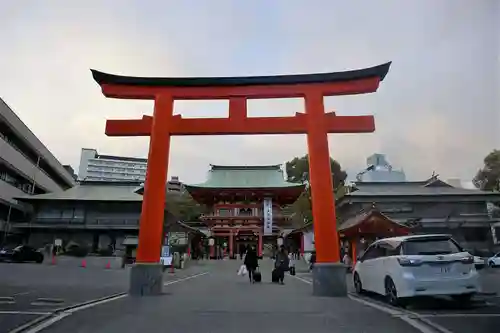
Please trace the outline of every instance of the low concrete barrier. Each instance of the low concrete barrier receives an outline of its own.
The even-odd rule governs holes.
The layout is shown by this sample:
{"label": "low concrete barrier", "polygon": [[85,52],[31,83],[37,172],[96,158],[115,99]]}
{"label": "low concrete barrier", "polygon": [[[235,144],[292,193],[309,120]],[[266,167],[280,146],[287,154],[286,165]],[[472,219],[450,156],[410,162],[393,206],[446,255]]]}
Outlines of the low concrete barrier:
{"label": "low concrete barrier", "polygon": [[[45,257],[44,264],[48,265],[52,265],[68,267],[82,267],[84,262],[86,268],[116,269],[122,269],[122,257],[111,257],[89,256],[80,258],[78,257],[66,256],[62,255],[55,257],[55,263],[53,263],[52,257]],[[178,257],[176,264],[176,269],[182,269],[186,268],[192,265],[194,261],[184,254],[182,262]],[[181,268],[181,261],[183,267]]]}
{"label": "low concrete barrier", "polygon": [[[82,267],[84,263],[86,268],[114,269],[121,269],[122,265],[122,257],[105,257],[89,256],[80,258],[76,257],[66,256],[55,256],[55,265],[59,266],[72,267]],[[51,257],[45,258],[44,263],[50,265],[54,264]]]}

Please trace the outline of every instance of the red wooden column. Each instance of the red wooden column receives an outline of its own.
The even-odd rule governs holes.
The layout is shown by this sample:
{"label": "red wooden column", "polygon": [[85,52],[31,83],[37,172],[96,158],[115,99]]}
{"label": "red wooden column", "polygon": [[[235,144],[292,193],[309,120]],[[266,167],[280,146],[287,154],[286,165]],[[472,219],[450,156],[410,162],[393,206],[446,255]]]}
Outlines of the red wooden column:
{"label": "red wooden column", "polygon": [[259,231],[258,238],[258,243],[257,254],[260,258],[262,255],[263,239],[262,232]]}
{"label": "red wooden column", "polygon": [[233,231],[230,231],[229,240],[229,258],[231,259],[233,258],[234,248],[234,243],[233,245],[234,240]]}
{"label": "red wooden column", "polygon": [[322,93],[313,90],[305,94],[305,108],[307,116],[307,137],[309,160],[309,172],[312,200],[312,210],[314,218],[314,226],[315,244],[318,263],[334,263],[340,261],[339,242],[337,231],[332,178],[331,174],[330,157],[328,146],[327,130],[324,126],[324,121],[325,113]]}
{"label": "red wooden column", "polygon": [[357,239],[355,238],[353,239],[352,239],[350,243],[351,245],[351,249],[352,255],[351,253],[352,258],[353,268],[357,261]]}
{"label": "red wooden column", "polygon": [[167,176],[170,142],[169,124],[173,113],[173,98],[168,95],[160,95],[156,97],[151,131],[149,151],[140,222],[138,247],[136,259],[137,263],[158,263],[160,258],[160,253],[162,242],[165,200],[165,187]]}
{"label": "red wooden column", "polygon": [[303,231],[300,235],[300,255],[303,256],[304,256],[304,238],[305,236]]}

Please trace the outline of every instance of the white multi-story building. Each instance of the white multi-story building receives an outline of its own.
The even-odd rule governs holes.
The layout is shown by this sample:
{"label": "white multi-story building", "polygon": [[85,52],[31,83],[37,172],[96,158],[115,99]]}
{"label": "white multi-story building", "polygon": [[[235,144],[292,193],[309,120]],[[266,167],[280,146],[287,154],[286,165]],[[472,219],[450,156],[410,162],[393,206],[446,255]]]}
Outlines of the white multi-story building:
{"label": "white multi-story building", "polygon": [[359,173],[356,178],[357,182],[406,182],[406,176],[403,170],[394,170],[387,160],[385,154],[373,154],[367,158],[367,168]]}
{"label": "white multi-story building", "polygon": [[105,155],[101,155],[94,149],[82,148],[78,176],[78,180],[93,181],[139,181],[143,182],[145,179],[147,164],[147,159],[139,158],[117,156]]}
{"label": "white multi-story building", "polygon": [[56,158],[31,131],[5,102],[0,97],[0,232],[0,242],[4,241],[10,229],[10,222],[21,219],[30,211],[29,207],[19,202],[16,198],[27,195],[34,195],[61,191],[73,187],[75,183],[71,167],[62,165]]}

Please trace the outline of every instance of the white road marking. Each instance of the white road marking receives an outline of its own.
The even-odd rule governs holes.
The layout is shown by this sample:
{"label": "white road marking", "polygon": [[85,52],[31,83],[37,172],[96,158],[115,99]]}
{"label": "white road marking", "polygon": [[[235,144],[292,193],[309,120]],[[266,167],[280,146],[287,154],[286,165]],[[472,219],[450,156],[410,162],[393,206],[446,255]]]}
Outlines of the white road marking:
{"label": "white road marking", "polygon": [[[416,329],[422,333],[453,333],[445,328],[430,321],[425,318],[421,317],[419,314],[404,310],[397,310],[393,308],[380,304],[375,303],[352,295],[347,295],[351,300],[355,301],[378,310],[384,312],[405,322]],[[312,284],[312,281],[296,276],[292,276],[295,278],[303,282],[308,284]]]}
{"label": "white road marking", "polygon": [[[95,302],[91,301],[85,302],[90,304],[84,304],[80,306],[76,306],[73,308],[65,310],[51,318],[23,332],[26,333],[36,333],[52,325],[70,315],[76,312],[116,300],[127,297],[128,294],[117,295],[117,296],[105,299],[99,301],[95,300]],[[181,282],[207,274],[209,272],[204,272],[175,280],[164,283],[164,286],[170,285]],[[11,333],[16,332],[16,330],[9,332]]]}
{"label": "white road marking", "polygon": [[485,317],[485,318],[492,317],[500,317],[500,313],[437,313],[435,314],[419,314],[419,317],[423,318],[430,317],[451,317],[449,318],[458,317],[480,317],[478,318]]}
{"label": "white road marking", "polygon": [[[68,316],[72,314],[71,313],[63,312],[47,320],[42,322],[38,325],[28,330],[22,332],[29,333],[36,333],[50,326]],[[12,333],[16,331],[14,331],[9,332]]]}
{"label": "white road marking", "polygon": [[45,312],[27,311],[4,311],[0,310],[0,315],[3,314],[13,315],[17,314],[24,315],[47,315],[51,313],[52,312]]}
{"label": "white road marking", "polygon": [[300,277],[296,275],[294,277],[293,275],[291,276],[303,282],[308,284],[312,284],[313,282],[311,280]]}
{"label": "white road marking", "polygon": [[0,297],[0,302],[11,302],[15,301],[13,297]]}
{"label": "white road marking", "polygon": [[12,295],[13,297],[26,295],[32,293],[32,291],[29,291],[25,292],[21,292],[13,294]]}
{"label": "white road marking", "polygon": [[181,282],[194,278],[208,274],[208,272],[205,272],[197,274],[182,278],[176,280],[170,281],[164,283],[164,286],[167,286],[176,283]]}

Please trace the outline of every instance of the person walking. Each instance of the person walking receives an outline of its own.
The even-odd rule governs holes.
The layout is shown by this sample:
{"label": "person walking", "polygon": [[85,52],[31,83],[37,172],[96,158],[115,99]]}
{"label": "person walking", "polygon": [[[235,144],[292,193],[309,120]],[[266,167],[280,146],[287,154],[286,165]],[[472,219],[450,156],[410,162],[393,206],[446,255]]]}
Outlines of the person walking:
{"label": "person walking", "polygon": [[310,258],[310,268],[309,266],[310,271],[312,271],[314,267],[314,265],[316,262],[316,251],[313,251]]}
{"label": "person walking", "polygon": [[276,255],[275,264],[275,268],[278,274],[278,282],[283,285],[284,283],[284,279],[285,273],[289,268],[290,261],[286,250],[283,245],[281,246],[279,251]]}
{"label": "person walking", "polygon": [[254,247],[252,246],[253,247],[249,247],[245,255],[244,264],[245,265],[247,269],[250,282],[250,283],[254,283],[254,273],[258,266],[258,259],[256,251]]}
{"label": "person walking", "polygon": [[342,260],[344,264],[347,268],[347,272],[350,273],[352,272],[352,260],[348,253],[346,252],[344,255],[343,260]]}

